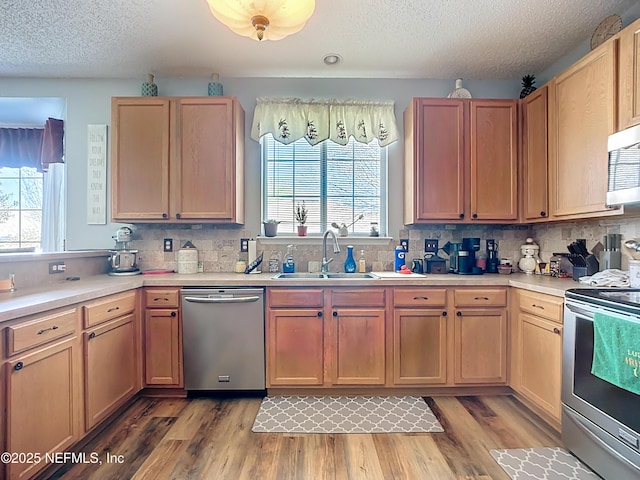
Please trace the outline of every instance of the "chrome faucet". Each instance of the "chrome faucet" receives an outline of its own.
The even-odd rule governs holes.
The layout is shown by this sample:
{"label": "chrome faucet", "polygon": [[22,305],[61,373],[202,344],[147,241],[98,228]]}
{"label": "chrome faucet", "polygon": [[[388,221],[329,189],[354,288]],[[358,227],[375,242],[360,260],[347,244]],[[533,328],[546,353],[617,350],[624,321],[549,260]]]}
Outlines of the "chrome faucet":
{"label": "chrome faucet", "polygon": [[337,238],[333,230],[327,229],[323,236],[323,254],[321,270],[322,273],[328,273],[328,266],[331,261],[333,261],[333,257],[327,260],[327,238],[330,234],[333,238],[334,243],[333,252],[336,253],[340,253],[340,249]]}

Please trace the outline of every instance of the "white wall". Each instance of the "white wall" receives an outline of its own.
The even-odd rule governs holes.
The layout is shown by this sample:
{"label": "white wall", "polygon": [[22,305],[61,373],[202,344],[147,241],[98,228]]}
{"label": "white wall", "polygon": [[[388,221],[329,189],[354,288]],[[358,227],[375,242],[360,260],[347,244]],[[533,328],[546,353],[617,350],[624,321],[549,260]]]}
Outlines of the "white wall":
{"label": "white wall", "polygon": [[[87,124],[110,124],[110,101],[112,96],[138,96],[144,77],[141,73],[140,79],[124,80],[62,79],[20,79],[0,78],[0,97],[62,97],[67,99],[67,114],[65,126],[67,174],[67,250],[110,248],[114,245],[111,237],[120,224],[86,225],[86,176]],[[225,95],[237,96],[246,113],[245,168],[246,175],[245,182],[246,228],[258,234],[260,230],[260,159],[259,144],[249,137],[256,96],[289,96],[305,98],[352,98],[376,100],[394,99],[396,116],[402,139],[402,114],[412,97],[424,96],[445,97],[454,87],[454,80],[337,79],[246,78],[221,78]],[[389,234],[396,237],[402,225],[402,141],[389,146]],[[464,85],[477,98],[518,98],[520,89],[520,79],[512,81],[481,81],[465,80]],[[208,78],[189,79],[167,78],[156,78],[160,95],[173,96],[195,96],[206,95]]]}

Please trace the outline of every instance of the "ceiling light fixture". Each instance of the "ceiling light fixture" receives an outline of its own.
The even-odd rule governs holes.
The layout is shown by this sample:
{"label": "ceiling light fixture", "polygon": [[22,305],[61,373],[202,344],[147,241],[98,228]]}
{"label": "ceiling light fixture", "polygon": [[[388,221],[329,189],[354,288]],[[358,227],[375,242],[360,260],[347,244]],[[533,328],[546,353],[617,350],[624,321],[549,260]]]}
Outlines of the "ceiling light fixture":
{"label": "ceiling light fixture", "polygon": [[260,40],[278,40],[301,30],[314,12],[315,0],[207,0],[210,9],[215,18],[237,34]]}
{"label": "ceiling light fixture", "polygon": [[342,62],[342,57],[338,54],[328,54],[323,57],[323,61],[326,65],[333,66],[338,64]]}

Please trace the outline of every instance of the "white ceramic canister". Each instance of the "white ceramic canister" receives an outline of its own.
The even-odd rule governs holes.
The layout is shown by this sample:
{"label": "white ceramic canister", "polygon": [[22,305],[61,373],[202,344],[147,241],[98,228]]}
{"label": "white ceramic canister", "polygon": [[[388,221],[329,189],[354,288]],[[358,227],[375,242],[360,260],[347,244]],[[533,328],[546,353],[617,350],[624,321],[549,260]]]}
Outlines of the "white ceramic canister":
{"label": "white ceramic canister", "polygon": [[628,272],[629,276],[629,286],[632,288],[640,288],[640,260],[629,259],[629,268]]}
{"label": "white ceramic canister", "polygon": [[193,274],[198,273],[198,250],[195,248],[188,248],[182,247],[178,252],[178,267],[177,274]]}

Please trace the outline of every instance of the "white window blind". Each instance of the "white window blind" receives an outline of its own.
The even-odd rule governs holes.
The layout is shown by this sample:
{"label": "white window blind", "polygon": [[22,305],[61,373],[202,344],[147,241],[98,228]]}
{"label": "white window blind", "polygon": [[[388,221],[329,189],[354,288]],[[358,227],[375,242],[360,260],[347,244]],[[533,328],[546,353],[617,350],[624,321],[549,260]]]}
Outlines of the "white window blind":
{"label": "white window blind", "polygon": [[[263,220],[274,219],[281,222],[278,229],[278,234],[292,234],[296,231],[295,206],[304,202],[308,210],[307,226],[309,234],[322,233],[334,223],[349,225],[350,234],[368,235],[372,222],[377,222],[382,235],[386,234],[387,189],[387,147],[380,147],[376,139],[367,145],[351,138],[345,146],[328,140],[312,146],[304,138],[284,146],[269,134],[261,137],[263,174]],[[362,214],[364,218],[353,223]]]}

